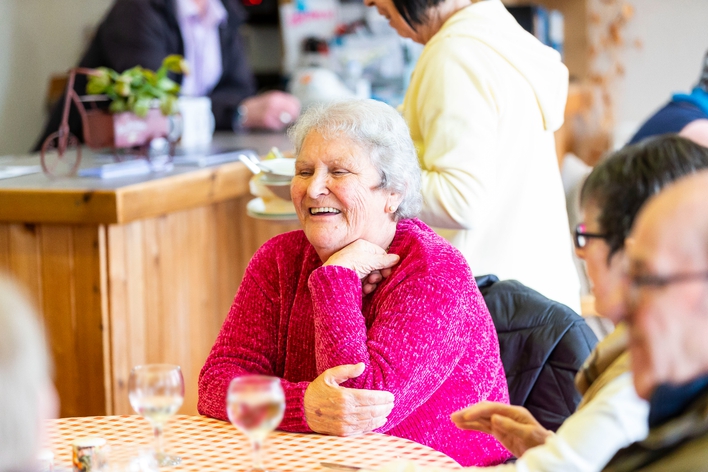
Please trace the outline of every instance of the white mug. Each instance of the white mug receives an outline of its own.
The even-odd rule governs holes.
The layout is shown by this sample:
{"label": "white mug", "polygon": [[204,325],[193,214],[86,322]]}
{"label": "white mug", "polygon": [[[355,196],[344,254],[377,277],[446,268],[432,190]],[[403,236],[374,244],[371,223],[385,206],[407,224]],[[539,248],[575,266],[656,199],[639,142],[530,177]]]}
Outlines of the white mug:
{"label": "white mug", "polygon": [[189,148],[202,147],[207,146],[211,142],[215,127],[215,121],[211,106],[211,101],[209,97],[193,97],[181,96],[178,101],[179,110],[182,117],[182,126],[181,143],[182,147]]}

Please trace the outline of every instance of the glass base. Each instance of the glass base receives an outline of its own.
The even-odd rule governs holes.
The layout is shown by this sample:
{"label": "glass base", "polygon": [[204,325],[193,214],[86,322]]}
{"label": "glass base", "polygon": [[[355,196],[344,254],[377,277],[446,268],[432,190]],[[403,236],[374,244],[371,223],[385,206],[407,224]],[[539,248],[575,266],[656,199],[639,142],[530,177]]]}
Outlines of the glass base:
{"label": "glass base", "polygon": [[161,453],[157,453],[155,456],[157,463],[159,467],[170,467],[180,465],[183,460],[178,456]]}

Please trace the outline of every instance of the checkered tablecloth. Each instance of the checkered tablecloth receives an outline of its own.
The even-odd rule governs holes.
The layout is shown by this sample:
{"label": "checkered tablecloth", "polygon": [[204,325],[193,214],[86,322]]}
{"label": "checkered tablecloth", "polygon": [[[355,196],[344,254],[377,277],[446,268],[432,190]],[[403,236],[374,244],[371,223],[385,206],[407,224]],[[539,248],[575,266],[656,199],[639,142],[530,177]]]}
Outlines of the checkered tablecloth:
{"label": "checkered tablecloth", "polygon": [[[325,436],[317,434],[294,434],[275,431],[269,435],[265,447],[265,467],[282,472],[323,471],[322,461],[372,468],[396,459],[413,460],[423,465],[452,468],[460,468],[456,462],[442,453],[408,440],[382,434],[371,433],[350,437]],[[251,465],[250,442],[229,423],[201,416],[187,416],[181,415],[173,418],[165,427],[164,442],[165,452],[182,457],[182,465],[169,469],[176,471],[227,471],[248,470]],[[113,462],[126,460],[152,444],[152,430],[148,422],[140,416],[109,416],[99,417],[64,418],[50,422],[49,432],[50,446],[55,455],[54,462],[56,466],[71,468],[71,443],[79,437],[100,437],[106,439],[109,445],[109,458]]]}

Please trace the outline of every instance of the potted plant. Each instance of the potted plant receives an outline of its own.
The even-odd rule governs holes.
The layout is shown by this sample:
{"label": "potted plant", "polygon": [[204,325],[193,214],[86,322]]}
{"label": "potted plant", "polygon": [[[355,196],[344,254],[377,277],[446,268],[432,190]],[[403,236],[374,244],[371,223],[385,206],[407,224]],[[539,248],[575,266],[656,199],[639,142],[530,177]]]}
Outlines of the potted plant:
{"label": "potted plant", "polygon": [[[169,143],[169,148],[179,137],[179,125],[170,117],[178,112],[177,103],[180,86],[168,76],[169,72],[180,74],[188,73],[187,63],[181,55],[171,55],[166,57],[158,71],[153,71],[137,66],[120,73],[108,68],[89,69],[77,68],[70,71],[62,120],[59,130],[48,137],[43,144],[41,151],[42,164],[46,173],[55,174],[54,170],[60,167],[69,170],[63,173],[74,174],[78,168],[81,156],[78,140],[69,130],[68,119],[70,106],[73,102],[81,116],[84,141],[91,149],[112,148],[117,157],[120,149],[140,148],[140,152],[149,157],[148,151],[152,142],[158,138],[164,143]],[[88,97],[80,97],[74,90],[75,74],[88,75],[87,91]],[[110,102],[107,109],[98,107],[96,103],[106,100]],[[93,103],[94,106],[86,107],[84,103]],[[73,151],[65,158],[68,148]]]}

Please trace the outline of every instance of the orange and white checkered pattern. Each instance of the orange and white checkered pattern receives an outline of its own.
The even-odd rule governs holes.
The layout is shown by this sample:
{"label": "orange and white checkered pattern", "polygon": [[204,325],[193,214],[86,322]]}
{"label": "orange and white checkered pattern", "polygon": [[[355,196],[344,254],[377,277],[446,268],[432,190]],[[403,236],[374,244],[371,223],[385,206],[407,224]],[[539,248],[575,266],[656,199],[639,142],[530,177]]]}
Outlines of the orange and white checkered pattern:
{"label": "orange and white checkered pattern", "polygon": [[[456,462],[442,453],[408,440],[387,435],[372,433],[350,437],[325,436],[317,434],[294,434],[275,431],[268,436],[265,447],[265,467],[282,472],[322,471],[321,461],[373,468],[395,459],[413,460],[422,465],[452,468],[460,468]],[[182,457],[182,465],[170,469],[177,471],[224,471],[247,470],[251,467],[251,453],[250,444],[246,437],[231,424],[202,416],[187,416],[181,415],[173,418],[166,426],[163,445],[166,452]],[[109,445],[109,461],[114,462],[125,461],[138,454],[139,450],[150,447],[152,443],[152,430],[147,420],[139,416],[109,416],[101,417],[66,418],[51,421],[49,426],[51,449],[55,455],[55,466],[71,468],[71,443],[79,437],[100,437],[106,439]]]}

